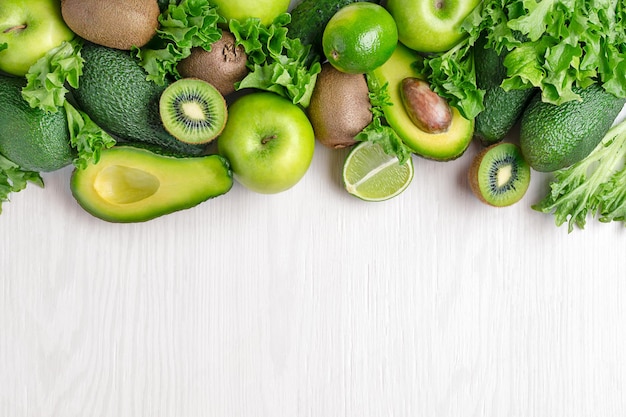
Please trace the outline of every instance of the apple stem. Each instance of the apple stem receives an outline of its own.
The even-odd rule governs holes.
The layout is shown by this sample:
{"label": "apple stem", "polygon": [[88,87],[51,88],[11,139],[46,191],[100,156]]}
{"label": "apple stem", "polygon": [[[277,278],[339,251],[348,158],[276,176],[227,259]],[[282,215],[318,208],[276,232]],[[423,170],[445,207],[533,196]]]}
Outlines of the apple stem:
{"label": "apple stem", "polygon": [[27,28],[27,25],[25,24],[20,24],[22,25],[17,25],[6,29],[2,32],[4,33],[8,33],[21,31]]}
{"label": "apple stem", "polygon": [[271,141],[272,140],[277,138],[277,135],[272,135],[270,136],[264,137],[261,142],[264,145]]}

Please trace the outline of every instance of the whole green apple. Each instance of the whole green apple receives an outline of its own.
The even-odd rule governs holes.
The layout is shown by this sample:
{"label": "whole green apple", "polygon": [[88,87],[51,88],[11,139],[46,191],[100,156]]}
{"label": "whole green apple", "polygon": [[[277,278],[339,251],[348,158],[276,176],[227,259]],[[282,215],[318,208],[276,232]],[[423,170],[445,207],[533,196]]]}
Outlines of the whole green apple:
{"label": "whole green apple", "polygon": [[260,18],[262,25],[270,25],[277,16],[288,11],[290,4],[290,0],[257,0],[253,1],[249,0],[214,0],[211,2],[218,7],[218,13],[229,21],[232,19],[242,21],[249,17]]}
{"label": "whole green apple", "polygon": [[0,5],[0,44],[5,43],[7,47],[0,52],[0,71],[17,76],[24,76],[35,62],[46,54],[49,50],[59,46],[62,42],[71,40],[75,35],[66,25],[61,14],[60,0],[1,0]]}
{"label": "whole green apple", "polygon": [[443,52],[449,50],[465,37],[460,28],[461,23],[482,0],[388,0],[386,7],[395,19],[398,28],[399,40],[406,46],[416,51],[423,52]]}
{"label": "whole green apple", "polygon": [[312,126],[304,111],[300,107],[283,97],[271,92],[255,92],[241,96],[230,105],[228,112],[228,121],[218,140],[218,152],[229,160],[235,179],[248,189],[261,193],[270,194],[285,191],[298,183],[308,170],[314,154],[315,138]]}

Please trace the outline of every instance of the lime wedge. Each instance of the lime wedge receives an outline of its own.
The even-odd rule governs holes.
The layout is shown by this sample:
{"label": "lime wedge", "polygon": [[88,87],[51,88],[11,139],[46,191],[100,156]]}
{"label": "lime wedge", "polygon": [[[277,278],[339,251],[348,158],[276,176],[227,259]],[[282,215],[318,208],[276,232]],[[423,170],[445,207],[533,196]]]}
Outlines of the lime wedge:
{"label": "lime wedge", "polygon": [[345,188],[350,194],[367,201],[384,201],[396,196],[403,192],[412,181],[414,174],[414,168],[412,159],[407,160],[405,164],[400,164],[397,158],[386,154],[381,146],[377,142],[365,141],[356,145],[350,152],[346,158],[343,169],[343,180]]}

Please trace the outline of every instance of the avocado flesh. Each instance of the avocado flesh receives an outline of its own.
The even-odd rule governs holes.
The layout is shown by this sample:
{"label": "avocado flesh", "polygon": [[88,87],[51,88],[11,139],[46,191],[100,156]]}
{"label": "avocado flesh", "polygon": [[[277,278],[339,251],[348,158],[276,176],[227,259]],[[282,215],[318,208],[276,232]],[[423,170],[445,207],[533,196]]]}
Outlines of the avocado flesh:
{"label": "avocado flesh", "polygon": [[100,161],[83,169],[74,169],[70,183],[71,192],[79,204],[89,213],[103,220],[122,223],[133,222],[142,222],[177,211],[190,208],[214,197],[224,194],[230,190],[233,184],[232,174],[226,159],[218,155],[209,155],[194,157],[180,157],[160,154],[144,148],[127,145],[120,145],[102,151]]}
{"label": "avocado flesh", "polygon": [[392,56],[387,62],[370,73],[377,85],[382,86],[388,82],[388,89],[392,106],[383,106],[383,112],[388,123],[396,132],[407,146],[416,154],[429,159],[444,161],[456,159],[462,155],[468,147],[473,137],[474,125],[474,120],[469,120],[463,117],[456,108],[452,107],[452,122],[447,132],[435,134],[428,133],[418,128],[412,121],[404,107],[401,95],[401,81],[408,77],[424,78],[414,69],[413,65],[417,59],[416,52],[399,43]]}

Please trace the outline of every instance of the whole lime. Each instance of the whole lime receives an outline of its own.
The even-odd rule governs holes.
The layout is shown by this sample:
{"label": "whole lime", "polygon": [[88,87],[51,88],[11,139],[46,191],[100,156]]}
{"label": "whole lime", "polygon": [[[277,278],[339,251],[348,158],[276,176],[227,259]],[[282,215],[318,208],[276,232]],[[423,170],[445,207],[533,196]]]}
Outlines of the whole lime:
{"label": "whole lime", "polygon": [[398,43],[398,30],[394,19],[384,7],[377,4],[365,2],[356,2],[343,7],[330,19],[324,30],[322,40],[323,51],[330,64],[340,71],[353,74],[366,73],[377,68],[383,64],[391,57]]}

